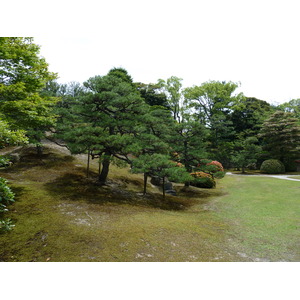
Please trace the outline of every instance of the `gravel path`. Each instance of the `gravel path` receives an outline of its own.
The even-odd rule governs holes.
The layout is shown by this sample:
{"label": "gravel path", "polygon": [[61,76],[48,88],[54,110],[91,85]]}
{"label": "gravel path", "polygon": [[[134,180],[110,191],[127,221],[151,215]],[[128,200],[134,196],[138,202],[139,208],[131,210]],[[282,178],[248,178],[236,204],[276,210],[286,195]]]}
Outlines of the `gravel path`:
{"label": "gravel path", "polygon": [[[250,174],[252,175],[246,174],[234,174],[230,172],[227,172],[226,175],[242,176],[246,176],[263,177],[269,177],[281,179],[295,181],[300,181],[300,175],[273,175],[257,174],[254,175]],[[291,178],[289,177],[299,177],[299,179]]]}

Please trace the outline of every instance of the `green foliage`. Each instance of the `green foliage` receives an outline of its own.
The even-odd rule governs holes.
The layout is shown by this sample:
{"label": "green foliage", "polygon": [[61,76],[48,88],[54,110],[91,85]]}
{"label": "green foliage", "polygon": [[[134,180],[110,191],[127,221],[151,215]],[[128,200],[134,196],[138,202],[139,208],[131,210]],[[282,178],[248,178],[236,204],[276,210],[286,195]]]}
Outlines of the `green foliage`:
{"label": "green foliage", "polygon": [[271,114],[273,110],[271,106],[268,102],[251,97],[244,97],[239,99],[239,101],[235,104],[234,109],[230,115],[230,119],[233,123],[234,129],[237,134],[242,134],[246,137],[250,136],[254,136],[258,134],[261,127],[266,118]]}
{"label": "green foliage", "polygon": [[151,106],[156,107],[164,107],[168,109],[170,109],[170,107],[165,93],[161,92],[160,91],[160,86],[157,84],[151,84],[135,83],[135,85],[137,89],[140,93],[145,102]]}
{"label": "green foliage", "polygon": [[2,204],[6,206],[13,203],[14,201],[14,194],[11,190],[9,186],[6,184],[8,183],[6,179],[0,177],[0,204]]}
{"label": "green foliage", "polygon": [[260,168],[261,173],[272,174],[276,174],[285,173],[285,168],[284,164],[280,161],[276,159],[271,159],[269,160],[265,160],[262,164]]}
{"label": "green foliage", "polygon": [[6,179],[0,177],[0,226],[0,233],[2,233],[11,230],[14,225],[12,225],[12,223],[10,219],[2,219],[3,212],[4,213],[8,211],[7,206],[13,203],[14,201],[14,194],[11,190],[9,186],[7,184],[7,180],[4,180]]}
{"label": "green foliage", "polygon": [[198,122],[191,120],[184,119],[183,122],[174,124],[172,133],[168,141],[173,150],[176,154],[176,158],[174,159],[184,165],[185,168],[191,173],[193,166],[197,165],[199,161],[203,158],[207,156],[206,149],[207,144],[205,139],[207,138],[207,131],[203,125]]}
{"label": "green foliage", "polygon": [[258,145],[258,139],[255,137],[250,137],[243,139],[245,138],[236,139],[234,146],[235,146],[234,153],[232,157],[232,161],[235,167],[240,168],[242,168],[242,172],[244,173],[247,166],[252,164],[256,164],[258,157],[261,152],[261,146]]}
{"label": "green foliage", "polygon": [[299,120],[300,118],[300,99],[293,99],[288,102],[281,104],[275,108],[281,110],[285,112],[289,112],[294,114]]}
{"label": "green foliage", "polygon": [[261,130],[260,136],[263,140],[263,149],[268,152],[268,156],[279,160],[283,162],[286,167],[290,165],[294,160],[299,158],[300,154],[300,127],[298,123],[298,119],[291,113],[281,111],[277,111],[273,114],[265,121]]}
{"label": "green foliage", "polygon": [[[8,126],[6,134],[11,133],[8,137],[10,143],[16,143],[16,140],[25,141],[24,132],[32,142],[39,142],[45,130],[53,126],[55,122],[55,116],[53,115],[52,108],[57,99],[52,97],[42,97],[39,93],[48,81],[55,78],[57,75],[48,71],[48,65],[45,60],[39,56],[39,46],[33,43],[33,38],[4,37],[0,37],[0,109],[1,113],[0,117],[0,121],[3,120]],[[2,130],[0,129],[0,135]]]}
{"label": "green foliage", "polygon": [[[13,223],[11,219],[3,219],[5,220],[0,220],[0,234],[4,233],[8,231],[12,230],[12,229],[15,225]],[[1,206],[0,208],[0,213],[1,211]]]}
{"label": "green foliage", "polygon": [[10,145],[25,144],[28,142],[28,138],[25,135],[25,131],[21,130],[13,130],[9,127],[8,123],[2,120],[0,115],[0,149]]}
{"label": "green foliage", "polygon": [[9,166],[10,160],[10,159],[4,156],[1,156],[0,154],[0,169],[1,167],[5,167]]}
{"label": "green foliage", "polygon": [[166,95],[169,106],[172,112],[173,117],[175,121],[179,122],[182,121],[182,108],[181,104],[182,92],[181,87],[182,89],[182,82],[181,84],[182,79],[175,76],[172,76],[166,80],[160,79],[158,81],[158,85],[161,89],[162,92]]}
{"label": "green foliage", "polygon": [[216,185],[216,183],[212,175],[204,172],[198,171],[200,172],[194,172],[190,174],[193,176],[193,179],[190,184],[193,186],[195,186],[201,188],[214,188]]}
{"label": "green foliage", "polygon": [[132,165],[132,170],[131,168],[132,173],[147,173],[150,175],[162,177],[168,177],[171,181],[180,182],[184,182],[191,179],[191,178],[185,168],[181,168],[177,166],[176,162],[171,161],[168,156],[161,154],[156,153],[151,155],[149,154],[140,155],[138,158],[134,159]]}

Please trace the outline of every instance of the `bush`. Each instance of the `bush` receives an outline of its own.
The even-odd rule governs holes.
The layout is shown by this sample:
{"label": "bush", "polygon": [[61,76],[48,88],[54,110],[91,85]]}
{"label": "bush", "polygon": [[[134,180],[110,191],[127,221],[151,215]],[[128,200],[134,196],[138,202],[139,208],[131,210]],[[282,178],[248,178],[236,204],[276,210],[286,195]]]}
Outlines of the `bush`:
{"label": "bush", "polygon": [[9,186],[7,184],[7,180],[3,178],[0,177],[0,204],[7,206],[8,205],[13,203],[14,201],[14,194],[11,190]]}
{"label": "bush", "polygon": [[11,230],[15,225],[12,224],[12,220],[11,219],[8,219],[4,220],[0,220],[0,234]]}
{"label": "bush", "polygon": [[199,171],[203,171],[210,174],[215,178],[221,179],[222,178],[225,176],[225,172],[223,167],[221,163],[217,161],[213,161],[204,159],[198,164],[197,168]]}
{"label": "bush", "polygon": [[276,174],[285,173],[285,168],[284,164],[280,161],[276,159],[268,159],[270,160],[265,160],[262,164],[260,168],[260,172],[262,173],[271,174]]}
{"label": "bush", "polygon": [[[3,213],[7,211],[7,205],[8,205],[14,202],[14,194],[11,190],[7,184],[7,180],[4,180],[6,179],[0,177],[0,218]],[[11,230],[13,226],[11,220],[9,219],[4,220],[0,219],[0,233],[2,233]]]}
{"label": "bush", "polygon": [[0,167],[5,167],[9,166],[10,162],[10,161],[7,157],[3,156],[0,156]]}
{"label": "bush", "polygon": [[199,171],[201,172],[195,172],[190,174],[194,177],[194,180],[189,183],[193,186],[195,186],[201,188],[214,188],[216,185],[216,183],[212,175],[211,175],[207,173],[203,172]]}

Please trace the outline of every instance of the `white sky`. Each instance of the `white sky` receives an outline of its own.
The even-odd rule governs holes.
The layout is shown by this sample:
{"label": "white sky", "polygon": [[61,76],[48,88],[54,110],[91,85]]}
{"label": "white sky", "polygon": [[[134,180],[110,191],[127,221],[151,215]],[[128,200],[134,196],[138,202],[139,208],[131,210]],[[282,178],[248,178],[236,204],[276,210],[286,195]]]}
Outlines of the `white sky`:
{"label": "white sky", "polygon": [[[59,74],[59,82],[77,81],[82,82],[95,75],[104,75],[113,67],[124,67],[136,82],[155,83],[159,78],[166,79],[173,75],[183,78],[184,87],[200,84],[208,80],[232,81],[241,83],[240,91],[247,96],[252,96],[273,103],[281,103],[300,97],[299,75],[300,65],[300,44],[299,33],[300,25],[298,2],[290,0],[277,1],[261,0],[186,0],[182,1],[156,0],[111,0],[107,1],[97,0],[74,1],[55,0],[43,5],[37,0],[22,1],[18,3],[19,10],[15,10],[17,0],[12,0],[6,5],[6,12],[13,11],[13,14],[5,14],[0,22],[9,25],[5,27],[6,35],[33,36],[37,44],[41,45],[41,53],[50,65],[50,70]],[[13,25],[12,18],[19,21]],[[36,8],[31,11],[30,5]]]}

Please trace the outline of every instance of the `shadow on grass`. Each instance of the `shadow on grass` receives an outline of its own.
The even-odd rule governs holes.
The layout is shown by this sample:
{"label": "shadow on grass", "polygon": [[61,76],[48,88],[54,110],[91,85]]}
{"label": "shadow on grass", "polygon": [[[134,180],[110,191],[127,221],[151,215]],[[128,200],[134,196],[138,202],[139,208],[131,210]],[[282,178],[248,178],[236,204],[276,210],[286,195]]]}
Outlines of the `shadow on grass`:
{"label": "shadow on grass", "polygon": [[86,178],[85,176],[80,174],[68,173],[44,185],[48,193],[55,197],[60,197],[58,198],[74,201],[83,201],[100,204],[111,203],[127,204],[134,205],[152,207],[167,210],[183,210],[190,206],[195,202],[190,199],[180,197],[166,196],[164,199],[161,194],[155,193],[149,193],[145,195],[125,189],[124,184],[117,181],[108,180],[107,185],[100,185],[96,178],[97,174],[92,172],[90,178]]}
{"label": "shadow on grass", "polygon": [[42,155],[38,155],[34,147],[23,148],[20,154],[20,160],[11,166],[5,169],[1,170],[1,172],[6,173],[16,173],[29,170],[33,168],[38,167],[44,169],[56,168],[70,165],[75,159],[73,156],[67,155],[63,155],[56,153],[52,152],[51,149],[45,148]]}

